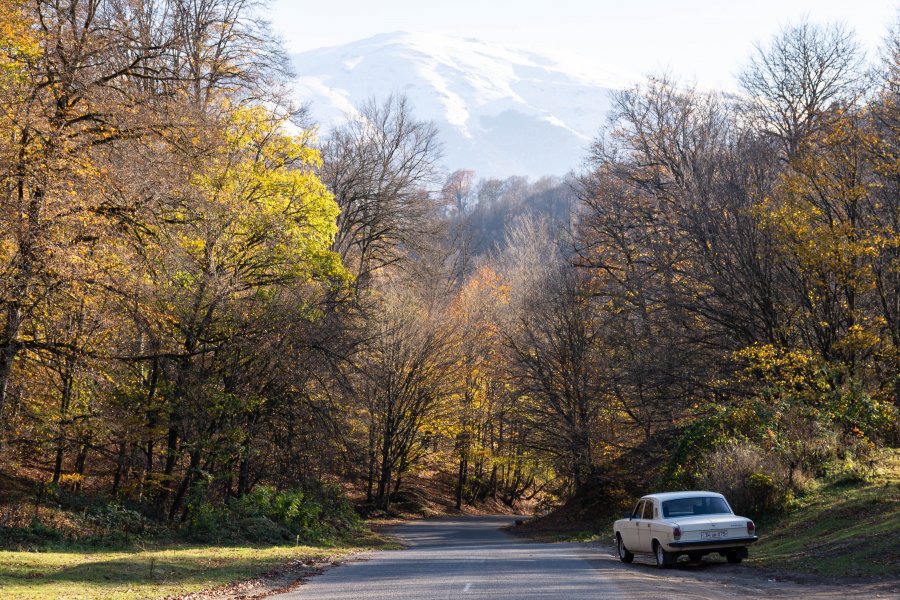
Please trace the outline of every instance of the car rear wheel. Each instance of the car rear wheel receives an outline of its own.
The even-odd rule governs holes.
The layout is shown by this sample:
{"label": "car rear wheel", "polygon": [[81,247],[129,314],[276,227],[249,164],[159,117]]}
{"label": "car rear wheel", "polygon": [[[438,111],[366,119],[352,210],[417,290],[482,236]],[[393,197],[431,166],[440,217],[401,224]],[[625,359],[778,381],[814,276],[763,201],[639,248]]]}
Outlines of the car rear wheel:
{"label": "car rear wheel", "polygon": [[726,558],[728,563],[735,564],[741,564],[743,557],[737,552],[733,551],[726,553]]}
{"label": "car rear wheel", "polygon": [[698,562],[702,560],[703,554],[699,552],[691,552],[687,554],[691,562]]}
{"label": "car rear wheel", "polygon": [[628,550],[625,546],[621,536],[617,534],[616,540],[617,552],[618,556],[623,563],[631,563],[634,558],[634,554]]}
{"label": "car rear wheel", "polygon": [[669,568],[673,566],[675,561],[673,555],[663,549],[662,545],[655,541],[655,557],[657,566],[661,568]]}

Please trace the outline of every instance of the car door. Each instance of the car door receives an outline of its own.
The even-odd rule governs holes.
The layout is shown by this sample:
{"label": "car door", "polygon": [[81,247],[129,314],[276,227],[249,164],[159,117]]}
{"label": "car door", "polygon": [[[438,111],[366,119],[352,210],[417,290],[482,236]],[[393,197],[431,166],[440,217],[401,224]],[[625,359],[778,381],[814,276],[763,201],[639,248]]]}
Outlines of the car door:
{"label": "car door", "polygon": [[651,529],[654,516],[653,513],[653,501],[649,499],[644,501],[641,517],[638,521],[637,538],[635,549],[641,552],[652,552],[652,533]]}
{"label": "car door", "polygon": [[622,539],[625,547],[632,551],[637,550],[639,525],[641,521],[641,517],[645,503],[645,500],[640,500],[633,510],[631,519],[625,523],[621,530]]}

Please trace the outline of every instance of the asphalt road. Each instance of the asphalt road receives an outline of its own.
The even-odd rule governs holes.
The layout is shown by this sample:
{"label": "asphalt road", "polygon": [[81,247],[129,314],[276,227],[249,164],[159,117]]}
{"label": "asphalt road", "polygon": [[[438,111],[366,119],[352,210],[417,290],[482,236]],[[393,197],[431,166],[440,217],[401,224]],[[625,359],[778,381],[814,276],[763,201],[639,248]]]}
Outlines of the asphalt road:
{"label": "asphalt road", "polygon": [[390,531],[408,545],[406,550],[369,553],[311,578],[291,592],[273,597],[282,600],[440,600],[460,598],[572,600],[592,599],[645,600],[649,598],[693,599],[797,597],[847,598],[848,587],[814,588],[790,582],[780,582],[743,567],[712,560],[694,566],[682,565],[674,569],[658,570],[649,558],[638,557],[632,565],[624,565],[613,556],[610,548],[594,544],[538,543],[511,535],[500,528],[513,522],[511,517],[465,517],[457,519],[424,520],[405,524]]}

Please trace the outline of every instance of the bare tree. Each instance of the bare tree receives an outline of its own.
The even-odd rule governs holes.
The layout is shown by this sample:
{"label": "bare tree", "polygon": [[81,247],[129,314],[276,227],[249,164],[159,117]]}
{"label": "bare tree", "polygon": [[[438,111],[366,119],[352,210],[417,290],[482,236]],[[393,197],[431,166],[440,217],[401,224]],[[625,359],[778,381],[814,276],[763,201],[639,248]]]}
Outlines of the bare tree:
{"label": "bare tree", "polygon": [[766,46],[758,45],[755,54],[739,78],[745,94],[746,111],[756,127],[779,139],[785,156],[793,156],[803,138],[817,130],[827,108],[853,105],[861,94],[863,81],[862,67],[863,53],[853,33],[843,25],[833,24],[822,27],[806,21],[786,27]]}
{"label": "bare tree", "polygon": [[358,118],[334,131],[323,149],[323,177],[335,196],[341,210],[334,247],[356,278],[357,288],[364,286],[375,271],[401,261],[406,252],[415,248],[419,240],[428,238],[434,223],[431,217],[436,207],[430,200],[430,190],[436,183],[436,162],[440,155],[437,130],[433,124],[415,120],[406,97],[392,96],[380,104],[373,100],[360,107]]}

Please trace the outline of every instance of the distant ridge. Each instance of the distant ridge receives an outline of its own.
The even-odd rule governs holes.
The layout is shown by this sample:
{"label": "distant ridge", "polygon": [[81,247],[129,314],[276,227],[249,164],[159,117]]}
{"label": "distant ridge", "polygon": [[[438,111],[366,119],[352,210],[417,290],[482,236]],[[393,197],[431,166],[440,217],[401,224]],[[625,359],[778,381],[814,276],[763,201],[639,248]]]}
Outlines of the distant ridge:
{"label": "distant ridge", "polygon": [[609,90],[625,85],[626,77],[580,65],[577,60],[552,58],[528,51],[515,50],[473,39],[397,32],[377,36],[344,45],[314,50],[293,56],[298,100],[311,103],[313,117],[326,130],[338,123],[358,104],[374,96],[379,99],[398,92],[408,95],[417,118],[434,121],[440,130],[447,169],[470,168],[482,176],[526,175],[535,178],[545,175],[561,175],[582,165],[588,146],[603,123],[610,106]]}

